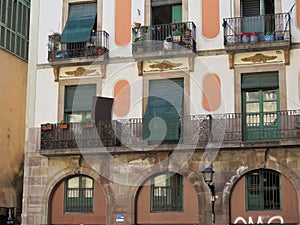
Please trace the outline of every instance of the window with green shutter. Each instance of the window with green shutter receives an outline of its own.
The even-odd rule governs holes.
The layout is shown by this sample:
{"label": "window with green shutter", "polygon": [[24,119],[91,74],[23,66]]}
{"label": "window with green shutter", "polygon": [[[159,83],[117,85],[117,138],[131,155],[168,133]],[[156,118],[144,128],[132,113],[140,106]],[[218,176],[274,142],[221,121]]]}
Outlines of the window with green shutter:
{"label": "window with green shutter", "polygon": [[91,118],[92,104],[92,99],[96,94],[96,84],[85,84],[83,85],[75,85],[65,86],[65,104],[64,106],[65,120],[69,122],[79,122],[85,119],[87,119]]}
{"label": "window with green shutter", "polygon": [[279,95],[278,72],[268,72],[266,73],[242,74],[242,90],[243,112],[243,136],[245,141],[273,140],[279,139],[280,133],[280,120]]}
{"label": "window with green shutter", "polygon": [[265,15],[273,15],[274,13],[274,0],[241,0],[241,19],[242,31],[245,32],[256,32],[263,35],[267,32],[273,32],[275,27],[275,22],[274,17],[270,16],[265,17]]}
{"label": "window with green shutter", "polygon": [[152,178],[151,183],[151,211],[153,212],[176,211],[183,211],[183,178],[180,174],[176,174],[168,173],[167,174],[163,174]]}
{"label": "window with green shutter", "polygon": [[180,0],[153,0],[151,1],[152,13],[152,24],[155,25],[162,24],[181,23],[182,21],[182,1]]}
{"label": "window with green shutter", "polygon": [[180,137],[181,127],[181,122],[183,110],[184,82],[184,78],[176,78],[172,79],[165,79],[151,80],[149,83],[149,95],[147,101],[146,111],[143,118],[143,139],[147,139],[149,141],[178,141]]}
{"label": "window with green shutter", "polygon": [[260,210],[260,211],[265,210],[281,210],[281,182],[280,175],[277,171],[267,170],[261,169],[263,170],[256,170],[251,172],[246,175],[246,192],[247,206],[247,210],[251,210],[255,211]]}
{"label": "window with green shutter", "polygon": [[85,176],[77,176],[70,178],[65,181],[65,213],[93,213],[94,195],[94,183],[93,179],[90,178]]}

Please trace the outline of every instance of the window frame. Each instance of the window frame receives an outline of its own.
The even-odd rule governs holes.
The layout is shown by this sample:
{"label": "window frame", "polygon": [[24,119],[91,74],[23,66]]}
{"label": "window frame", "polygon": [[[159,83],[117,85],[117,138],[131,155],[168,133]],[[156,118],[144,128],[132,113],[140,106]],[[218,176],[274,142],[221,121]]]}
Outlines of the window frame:
{"label": "window frame", "polygon": [[[266,169],[259,169],[248,173],[245,178],[246,180],[245,184],[246,198],[246,211],[280,211],[282,208],[282,191],[281,174],[275,171]],[[272,198],[273,196],[272,202],[279,205],[270,208],[266,208],[266,202]],[[265,183],[269,182],[270,184],[271,180],[279,183],[276,187],[272,186],[272,187],[265,185]],[[278,192],[276,198],[277,201],[275,203],[274,196],[275,196],[274,192]],[[273,176],[272,179],[267,180],[267,179]],[[251,182],[252,185],[248,184]],[[258,176],[258,179],[255,177]],[[273,191],[273,193],[270,192]]]}
{"label": "window frame", "polygon": [[65,106],[65,90],[66,86],[76,85],[95,84],[96,86],[96,96],[101,96],[101,91],[102,75],[98,76],[97,74],[96,76],[90,77],[86,78],[88,77],[70,78],[61,78],[59,81],[59,88],[58,107],[58,122],[65,120],[65,110],[64,112]]}
{"label": "window frame", "polygon": [[[151,26],[152,24],[152,13],[151,0],[145,0],[145,4],[144,6],[145,10],[144,21],[144,25],[147,26]],[[182,6],[182,22],[187,22],[188,20],[188,1],[190,0],[182,0],[181,4]]]}
{"label": "window frame", "polygon": [[[94,213],[94,183],[95,183],[93,178],[83,175],[80,175],[76,176],[72,176],[65,180],[64,199],[64,213],[67,214],[90,214]],[[78,187],[70,187],[69,189],[69,181],[76,178],[78,178]],[[83,187],[83,179],[87,179],[91,181],[92,183],[90,188]],[[82,200],[84,198],[91,198],[90,201],[85,206],[81,205],[82,203],[81,199]],[[76,203],[76,202],[81,204],[80,205],[75,207],[79,207],[74,210],[69,209],[76,206],[72,205],[72,201]],[[73,194],[77,192],[78,196],[72,196],[68,197],[69,191],[75,191],[74,193],[70,192]],[[84,191],[92,195],[89,197],[85,197],[84,195]],[[69,203],[70,205],[67,204]]]}
{"label": "window frame", "polygon": [[[183,212],[184,210],[184,177],[181,175],[177,173],[164,173],[151,178],[150,199],[150,209],[151,213],[172,212]],[[163,182],[165,183],[165,185],[157,186],[155,184],[155,178],[159,178],[161,176],[166,176],[166,178]],[[157,200],[154,199],[158,189],[158,193],[159,191],[164,190],[163,194],[164,196],[157,196]],[[176,185],[174,189],[172,189],[172,178],[173,178],[175,182],[180,182]],[[178,198],[178,193],[176,192],[179,188],[180,193],[181,192],[179,197]],[[162,197],[166,198],[165,199],[163,203],[160,198],[162,198]],[[158,203],[156,202],[159,206],[155,206],[155,201],[159,201]],[[175,201],[175,205],[173,207],[172,205],[172,201]],[[177,206],[178,202],[179,200],[180,206]],[[165,188],[165,189],[161,189],[161,188]],[[166,203],[168,204],[163,204]],[[170,206],[172,207],[167,207]]]}

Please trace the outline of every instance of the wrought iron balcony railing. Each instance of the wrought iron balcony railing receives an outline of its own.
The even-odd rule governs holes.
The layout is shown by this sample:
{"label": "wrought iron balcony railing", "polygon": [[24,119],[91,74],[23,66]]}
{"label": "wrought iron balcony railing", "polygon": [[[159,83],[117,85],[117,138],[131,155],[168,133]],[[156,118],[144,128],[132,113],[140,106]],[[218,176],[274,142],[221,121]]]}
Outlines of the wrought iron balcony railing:
{"label": "wrought iron balcony railing", "polygon": [[180,23],[165,24],[146,26],[136,27],[132,28],[132,36],[133,54],[145,53],[146,52],[165,50],[185,50],[196,51],[196,25],[192,22],[184,22]]}
{"label": "wrought iron balcony railing", "polygon": [[105,31],[95,31],[90,37],[90,42],[66,43],[60,43],[61,35],[57,33],[52,35],[49,35],[48,40],[48,60],[50,61],[62,59],[75,58],[81,57],[98,56],[102,56],[109,51],[109,34]]}
{"label": "wrought iron balcony railing", "polygon": [[257,16],[247,17],[243,17],[229,18],[223,19],[224,41],[224,46],[226,47],[236,45],[251,43],[262,43],[281,42],[285,42],[289,43],[291,39],[290,26],[290,13],[281,13],[279,14],[261,15]]}
{"label": "wrought iron balcony railing", "polygon": [[[265,141],[300,141],[300,111],[294,110],[288,111],[276,112],[276,116],[270,117],[270,114],[259,114],[255,115],[234,113],[230,114],[206,115],[199,115],[187,116],[181,119],[180,123],[177,122],[180,136],[178,139],[178,144],[190,144],[201,147],[206,145],[211,142],[223,145],[233,143]],[[54,149],[95,148],[104,146],[108,147],[119,146],[141,147],[144,149],[151,145],[151,141],[143,138],[143,127],[142,119],[132,119],[112,121],[101,121],[86,128],[86,124],[76,123],[69,124],[68,130],[59,128],[58,124],[51,124],[49,129],[41,129],[41,149]],[[171,144],[166,140],[162,140],[161,144]]]}

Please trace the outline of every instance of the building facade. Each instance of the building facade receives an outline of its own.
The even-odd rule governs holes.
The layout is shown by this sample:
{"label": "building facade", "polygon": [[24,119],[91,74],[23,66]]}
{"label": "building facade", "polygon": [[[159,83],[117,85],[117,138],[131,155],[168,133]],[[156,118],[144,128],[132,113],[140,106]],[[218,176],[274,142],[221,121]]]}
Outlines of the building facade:
{"label": "building facade", "polygon": [[[32,2],[30,52],[28,78],[24,185],[22,225],[54,225],[77,224],[94,225],[115,224],[181,224],[299,224],[300,183],[299,154],[300,135],[299,98],[300,11],[300,0],[110,0],[45,0]],[[214,171],[213,181],[204,181],[201,171],[210,171]]]}
{"label": "building facade", "polygon": [[10,215],[15,224],[20,224],[21,220],[23,177],[24,157],[25,123],[26,99],[27,71],[29,28],[30,1],[24,0],[9,1],[1,0],[0,5],[0,65],[1,69],[0,96],[0,113],[1,117],[0,132],[0,142],[1,146],[0,151],[2,156],[0,160],[0,224],[6,223]]}

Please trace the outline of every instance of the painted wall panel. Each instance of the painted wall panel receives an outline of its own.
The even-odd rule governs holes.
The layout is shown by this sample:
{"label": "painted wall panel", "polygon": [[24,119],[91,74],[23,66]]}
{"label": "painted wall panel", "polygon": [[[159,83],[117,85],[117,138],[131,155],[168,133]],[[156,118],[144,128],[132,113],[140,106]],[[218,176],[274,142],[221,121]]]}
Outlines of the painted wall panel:
{"label": "painted wall panel", "polygon": [[129,113],[130,109],[130,85],[128,81],[124,80],[120,80],[115,84],[114,91],[114,102],[113,109],[115,114],[120,117],[126,116]]}
{"label": "painted wall panel", "polygon": [[131,40],[131,0],[116,0],[115,11],[115,40],[116,44],[120,46],[124,46],[129,44]]}
{"label": "painted wall panel", "polygon": [[219,14],[220,9],[219,4],[219,0],[202,0],[202,34],[207,38],[214,38],[219,34],[220,30],[220,12]]}
{"label": "painted wall panel", "polygon": [[221,103],[221,82],[220,77],[216,74],[209,74],[205,76],[203,82],[203,91],[202,100],[203,108],[208,111],[211,112],[216,110],[220,107]]}

